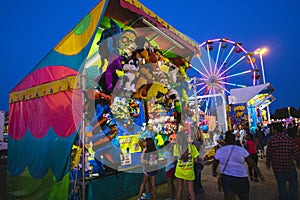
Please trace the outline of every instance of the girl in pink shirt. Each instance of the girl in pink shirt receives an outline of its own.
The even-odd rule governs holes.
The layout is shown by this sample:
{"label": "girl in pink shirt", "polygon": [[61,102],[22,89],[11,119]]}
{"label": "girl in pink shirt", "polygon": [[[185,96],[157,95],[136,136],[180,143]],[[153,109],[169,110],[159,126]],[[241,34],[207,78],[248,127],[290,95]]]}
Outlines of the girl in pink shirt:
{"label": "girl in pink shirt", "polygon": [[[258,143],[255,139],[253,134],[247,134],[247,140],[244,145],[246,149],[249,153],[256,165],[258,164],[258,160],[257,147]],[[253,168],[249,166],[248,165],[248,170],[250,178],[250,180],[254,180],[254,181],[258,182],[257,174]],[[253,176],[254,174],[254,178]]]}

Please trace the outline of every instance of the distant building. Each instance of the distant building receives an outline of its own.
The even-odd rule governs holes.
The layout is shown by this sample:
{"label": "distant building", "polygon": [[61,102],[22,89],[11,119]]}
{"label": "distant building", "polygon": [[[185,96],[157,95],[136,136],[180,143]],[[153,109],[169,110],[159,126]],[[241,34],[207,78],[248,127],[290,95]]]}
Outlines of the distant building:
{"label": "distant building", "polygon": [[8,112],[2,111],[0,111],[0,141],[4,141],[7,142],[8,140],[8,127],[9,121]]}

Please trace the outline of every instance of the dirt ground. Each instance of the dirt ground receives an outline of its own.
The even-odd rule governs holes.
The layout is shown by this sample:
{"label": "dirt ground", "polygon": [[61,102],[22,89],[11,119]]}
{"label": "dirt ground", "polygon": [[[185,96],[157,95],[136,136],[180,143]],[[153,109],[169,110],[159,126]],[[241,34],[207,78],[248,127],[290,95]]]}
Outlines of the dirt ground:
{"label": "dirt ground", "polygon": [[[251,181],[250,184],[250,200],[274,200],[278,199],[278,191],[276,181],[272,170],[267,169],[265,165],[265,159],[259,159],[258,166],[264,175],[266,181],[262,182],[261,181],[257,182]],[[202,173],[202,184],[204,188],[204,193],[201,200],[219,200],[223,199],[223,193],[218,191],[217,184],[217,178],[212,176],[211,169],[212,165],[206,165]],[[157,200],[163,200],[168,198],[168,188],[166,182],[157,187]],[[182,200],[187,200],[188,198],[187,191],[184,187],[184,192]],[[128,200],[136,200],[138,196],[134,196]],[[298,179],[299,181],[300,170],[298,170]],[[299,186],[298,192],[300,189],[300,183]],[[300,191],[299,193],[300,198]]]}

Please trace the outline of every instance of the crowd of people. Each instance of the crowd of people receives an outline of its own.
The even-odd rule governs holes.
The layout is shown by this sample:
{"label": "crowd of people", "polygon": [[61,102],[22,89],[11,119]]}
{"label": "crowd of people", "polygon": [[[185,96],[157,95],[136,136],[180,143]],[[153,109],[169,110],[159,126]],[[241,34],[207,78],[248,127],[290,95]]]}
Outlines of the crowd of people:
{"label": "crowd of people", "polygon": [[[264,181],[264,176],[261,172],[258,166],[258,160],[263,158],[267,168],[272,168],[278,188],[278,196],[280,200],[283,199],[294,200],[299,199],[298,194],[298,185],[297,168],[300,169],[300,154],[298,141],[300,137],[300,125],[295,124],[273,123],[266,126],[262,126],[258,125],[255,132],[246,125],[235,125],[224,134],[218,133],[214,134],[213,138],[216,147],[212,167],[212,175],[220,180],[220,190],[223,192],[225,200],[235,199],[237,197],[241,200],[248,200],[251,186],[250,182],[253,181],[257,182]],[[165,167],[165,171],[168,185],[169,200],[175,199],[182,200],[183,184],[187,184],[187,192],[190,200],[203,199],[204,190],[201,181],[201,173],[204,167],[203,160],[203,136],[200,129],[187,135],[184,131],[179,131],[176,135],[176,140],[168,141],[165,142],[162,163]],[[145,157],[144,153],[149,152],[149,148],[145,142],[142,158],[143,162],[144,175],[140,188],[139,199],[156,199],[155,176],[158,172],[156,167],[153,172],[149,173],[149,162],[150,155]],[[157,150],[152,148],[151,152]]]}
{"label": "crowd of people", "polygon": [[[258,167],[258,159],[266,159],[265,162],[267,168],[272,168],[278,187],[278,195],[279,199],[294,200],[299,199],[298,194],[298,180],[296,168],[300,169],[300,151],[299,153],[300,124],[292,123],[287,124],[282,122],[277,122],[264,126],[258,125],[255,131],[246,126],[239,125],[233,125],[233,131],[227,131],[224,140],[220,140],[219,137],[215,137],[219,145],[214,157],[215,159],[213,165],[213,176],[221,175],[221,184],[224,195],[224,199],[229,200],[234,199],[237,195],[241,200],[245,200],[249,199],[250,186],[249,181],[254,181],[258,182],[260,177],[262,182],[265,180]],[[220,164],[219,174],[217,171],[217,167]],[[247,167],[249,171],[245,171]]]}

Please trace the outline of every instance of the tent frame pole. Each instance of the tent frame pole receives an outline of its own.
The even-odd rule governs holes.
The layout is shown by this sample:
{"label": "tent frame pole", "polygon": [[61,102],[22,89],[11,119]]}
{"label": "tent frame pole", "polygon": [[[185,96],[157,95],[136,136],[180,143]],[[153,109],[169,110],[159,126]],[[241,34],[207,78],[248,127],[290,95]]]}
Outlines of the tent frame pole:
{"label": "tent frame pole", "polygon": [[[82,200],[85,200],[86,195],[85,178],[86,159],[85,148],[85,113],[83,112],[82,111],[81,129],[81,134],[82,156],[82,186],[81,184],[82,190]],[[84,92],[86,87],[85,82],[85,78],[86,74],[85,65],[84,65],[81,77],[82,91],[82,108],[84,108],[84,96],[85,96]]]}

